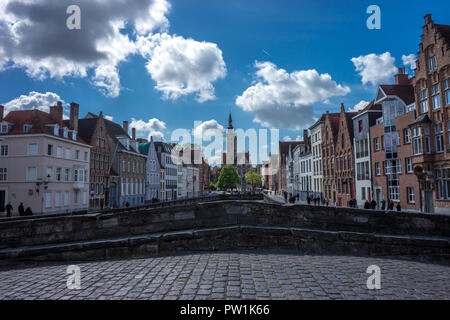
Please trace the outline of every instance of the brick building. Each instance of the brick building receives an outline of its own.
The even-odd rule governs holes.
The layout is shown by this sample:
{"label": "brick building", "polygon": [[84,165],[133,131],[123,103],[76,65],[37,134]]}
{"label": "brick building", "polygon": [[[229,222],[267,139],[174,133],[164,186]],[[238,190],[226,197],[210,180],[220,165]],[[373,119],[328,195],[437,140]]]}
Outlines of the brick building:
{"label": "brick building", "polygon": [[336,193],[336,200],[339,206],[347,206],[350,200],[355,199],[354,161],[353,158],[354,154],[353,149],[353,140],[354,136],[353,123],[352,118],[357,114],[354,112],[345,112],[344,104],[341,104],[341,111],[339,115],[339,121],[335,149],[335,159]]}
{"label": "brick building", "polygon": [[336,194],[335,156],[335,151],[339,127],[340,113],[329,113],[327,110],[324,120],[322,130],[322,144],[323,186],[324,198],[326,202],[331,205],[337,201]]}
{"label": "brick building", "polygon": [[[99,116],[89,113],[82,119],[78,119],[78,132],[80,137],[85,141],[92,146],[90,156],[90,182],[89,207],[92,209],[101,209],[105,206],[109,206],[109,191],[111,159],[111,154],[109,146],[107,142],[107,132],[102,112],[100,112]],[[68,125],[72,125],[67,121],[63,121]]]}
{"label": "brick building", "polygon": [[420,202],[418,198],[419,187],[416,177],[413,172],[412,161],[413,149],[412,145],[413,141],[412,134],[409,125],[415,121],[414,89],[402,67],[396,76],[396,85],[380,85],[377,92],[376,103],[382,105],[382,117],[377,120],[375,125],[370,127],[373,181],[374,196],[379,208],[383,208],[382,203],[384,199],[386,205],[391,199],[395,205],[400,204],[402,209],[420,211]]}
{"label": "brick building", "polygon": [[431,15],[426,15],[419,47],[418,58],[412,81],[417,109],[417,118],[410,125],[413,142],[413,163],[414,171],[420,182],[420,190],[419,199],[422,209],[427,212],[450,212],[450,206],[450,26],[435,24],[432,19]]}

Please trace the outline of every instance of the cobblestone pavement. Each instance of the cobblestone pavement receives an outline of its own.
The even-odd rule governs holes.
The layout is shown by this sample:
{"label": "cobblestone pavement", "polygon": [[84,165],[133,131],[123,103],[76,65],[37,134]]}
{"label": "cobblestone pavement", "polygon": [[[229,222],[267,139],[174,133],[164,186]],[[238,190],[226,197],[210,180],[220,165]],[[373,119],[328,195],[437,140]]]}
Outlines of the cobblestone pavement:
{"label": "cobblestone pavement", "polygon": [[[440,265],[390,259],[341,256],[313,256],[284,253],[200,253],[163,257],[89,262],[77,263],[81,271],[81,290],[67,290],[67,267],[70,263],[8,269],[0,269],[0,299],[194,299],[450,299],[450,267]],[[366,272],[368,265],[378,265],[381,269],[381,290],[368,290],[366,284],[369,276]]]}

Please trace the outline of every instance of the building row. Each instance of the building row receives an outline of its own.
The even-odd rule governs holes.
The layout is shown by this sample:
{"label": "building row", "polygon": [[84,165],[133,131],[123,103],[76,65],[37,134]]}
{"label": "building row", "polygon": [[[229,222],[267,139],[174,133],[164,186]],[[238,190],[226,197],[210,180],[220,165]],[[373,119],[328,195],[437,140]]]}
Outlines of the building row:
{"label": "building row", "polygon": [[21,202],[25,208],[29,207],[34,214],[71,212],[128,206],[135,206],[157,201],[167,201],[198,196],[207,191],[209,184],[209,166],[201,154],[201,150],[192,150],[200,160],[194,163],[184,163],[178,151],[173,152],[174,144],[137,139],[135,127],[131,129],[131,137],[129,133],[128,121],[124,121],[122,126],[104,117],[101,111],[99,116],[89,112],[84,118],[79,118],[79,104],[70,103],[70,119],[63,120],[63,105],[59,101],[56,106],[51,106],[48,113],[40,110],[24,110],[12,111],[4,116],[4,107],[0,105],[0,212],[4,212],[6,204],[11,203],[16,213]]}
{"label": "building row", "polygon": [[399,68],[394,84],[379,85],[375,97],[364,109],[357,112],[347,112],[343,104],[339,113],[325,112],[310,129],[310,135],[304,133],[303,141],[279,143],[279,153],[277,157],[270,157],[268,162],[262,165],[266,168],[265,184],[268,189],[280,193],[287,192],[297,195],[305,194],[315,196],[319,195],[323,203],[340,206],[348,206],[351,199],[356,201],[358,206],[363,207],[366,201],[376,200],[378,209],[385,208],[390,201],[400,205],[402,209],[425,212],[450,212],[450,26],[435,24],[430,15],[426,15],[413,78],[409,76],[403,68]]}

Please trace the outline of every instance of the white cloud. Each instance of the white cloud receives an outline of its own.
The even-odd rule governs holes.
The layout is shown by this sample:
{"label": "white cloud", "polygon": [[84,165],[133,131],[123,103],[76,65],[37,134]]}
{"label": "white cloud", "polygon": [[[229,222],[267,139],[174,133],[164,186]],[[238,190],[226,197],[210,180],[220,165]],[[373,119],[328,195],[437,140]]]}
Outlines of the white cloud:
{"label": "white cloud", "polygon": [[363,100],[362,100],[352,108],[349,108],[348,112],[357,112],[363,109],[368,105],[370,104],[370,102]]}
{"label": "white cloud", "polygon": [[334,96],[344,96],[350,92],[350,88],[336,83],[329,74],[320,74],[315,70],[308,70],[294,71],[290,73],[283,69],[277,69],[276,65],[270,62],[255,62],[257,82],[245,90],[242,95],[237,97],[236,104],[245,111],[250,112],[254,115],[254,121],[260,123],[264,126],[277,128],[284,127],[290,127],[298,129],[313,123],[313,115],[312,104],[317,102],[324,101]]}
{"label": "white cloud", "polygon": [[113,121],[114,117],[113,119],[113,116],[108,115],[104,115],[104,118],[110,121]]}
{"label": "white cloud", "polygon": [[0,4],[0,71],[10,68],[22,68],[30,78],[43,79],[50,78],[61,79],[65,77],[88,77],[88,72],[93,70],[92,83],[100,89],[108,97],[118,97],[121,88],[118,67],[120,63],[126,61],[127,57],[136,52],[136,43],[122,31],[127,27],[131,29],[131,33],[139,35],[145,35],[154,30],[167,30],[169,23],[165,16],[171,7],[167,0],[148,0],[134,1],[112,0],[78,0],[76,4],[81,8],[81,30],[69,30],[66,26],[66,20],[69,16],[66,12],[66,8],[74,2],[70,0],[37,0],[33,1],[19,0],[2,0]]}
{"label": "white cloud", "polygon": [[392,81],[392,77],[397,73],[397,69],[395,66],[395,58],[391,56],[390,52],[386,52],[379,55],[373,53],[363,56],[355,57],[351,59],[354,65],[356,70],[362,78],[362,82],[365,86],[368,82],[375,86],[383,82],[388,82]]}
{"label": "white cloud", "polygon": [[283,139],[284,142],[288,142],[292,141],[292,138],[289,136],[285,136]]}
{"label": "white cloud", "polygon": [[198,137],[202,137],[205,139],[209,139],[209,137],[217,135],[223,135],[224,131],[224,127],[217,122],[217,121],[213,119],[211,120],[202,122],[201,124],[196,127],[193,131],[194,136]]}
{"label": "white cloud", "polygon": [[8,102],[4,103],[5,109],[5,114],[11,111],[22,110],[28,110],[37,109],[45,112],[49,112],[49,107],[55,105],[59,101],[63,102],[63,106],[67,104],[62,99],[58,94],[51,92],[41,93],[33,91],[26,95],[22,95]]}
{"label": "white cloud", "polygon": [[154,118],[150,119],[146,122],[142,120],[136,120],[135,118],[131,118],[132,122],[130,124],[130,128],[135,128],[139,132],[162,131],[167,128],[166,127],[166,123],[156,118]]}
{"label": "white cloud", "polygon": [[226,66],[222,56],[222,52],[215,43],[194,41],[193,39],[186,39],[180,36],[173,36],[165,33],[152,35],[145,37],[138,37],[137,43],[140,53],[149,60],[146,67],[153,80],[156,82],[156,89],[163,92],[163,99],[177,99],[181,96],[196,93],[197,95],[196,100],[201,103],[206,101],[215,99],[213,82],[226,76]]}
{"label": "white cloud", "polygon": [[405,66],[409,66],[411,70],[417,69],[416,68],[416,61],[417,59],[415,54],[410,54],[408,55],[402,55],[402,61]]}
{"label": "white cloud", "polygon": [[150,141],[153,136],[153,138],[154,141],[164,141],[164,134],[162,132],[158,131],[154,131],[150,132],[148,136],[148,140]]}

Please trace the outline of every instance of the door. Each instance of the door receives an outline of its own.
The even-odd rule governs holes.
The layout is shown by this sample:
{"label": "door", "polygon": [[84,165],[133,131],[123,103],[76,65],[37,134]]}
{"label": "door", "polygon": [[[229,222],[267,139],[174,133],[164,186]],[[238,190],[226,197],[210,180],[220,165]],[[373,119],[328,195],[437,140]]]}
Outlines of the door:
{"label": "door", "polygon": [[4,212],[5,211],[6,199],[6,191],[4,190],[0,190],[0,212]]}
{"label": "door", "polygon": [[428,213],[434,213],[433,196],[433,192],[431,191],[425,191],[425,211]]}
{"label": "door", "polygon": [[381,189],[377,188],[376,191],[376,195],[377,209],[379,210],[381,207]]}

